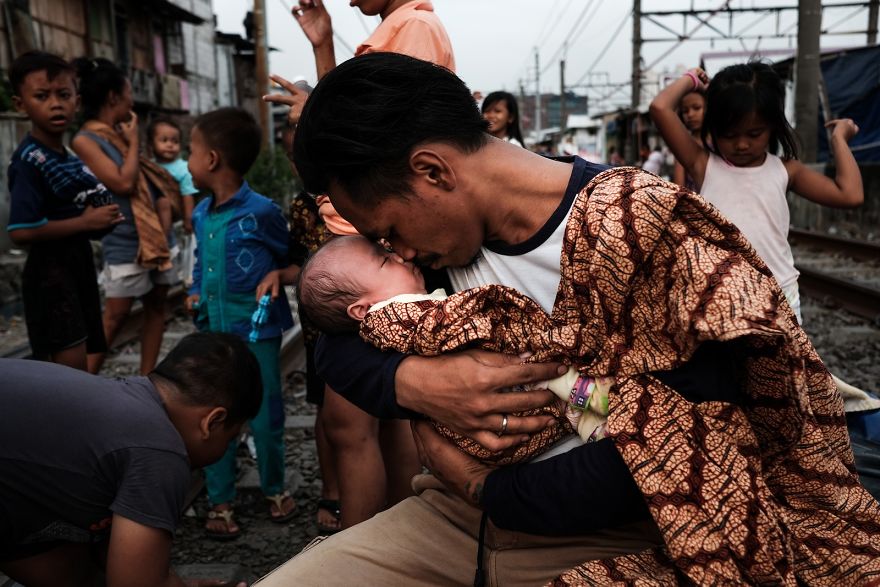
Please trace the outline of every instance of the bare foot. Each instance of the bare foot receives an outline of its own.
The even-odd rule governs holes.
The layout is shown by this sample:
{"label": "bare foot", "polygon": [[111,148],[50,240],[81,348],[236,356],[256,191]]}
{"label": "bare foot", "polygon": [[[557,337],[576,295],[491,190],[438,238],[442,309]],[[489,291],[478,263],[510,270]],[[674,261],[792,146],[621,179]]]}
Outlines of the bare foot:
{"label": "bare foot", "polygon": [[209,537],[223,540],[237,538],[241,533],[241,529],[236,523],[233,518],[233,511],[230,504],[224,503],[215,506],[209,511],[205,526],[206,533]]}

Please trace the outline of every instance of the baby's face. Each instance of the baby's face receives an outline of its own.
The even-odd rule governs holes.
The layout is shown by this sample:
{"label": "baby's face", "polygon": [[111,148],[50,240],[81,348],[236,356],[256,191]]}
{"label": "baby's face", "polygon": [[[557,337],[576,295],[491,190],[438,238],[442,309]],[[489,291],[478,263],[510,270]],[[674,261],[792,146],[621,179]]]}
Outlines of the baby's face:
{"label": "baby's face", "polygon": [[404,261],[397,255],[366,239],[358,239],[347,254],[350,269],[353,273],[353,277],[363,289],[365,298],[372,304],[404,293],[425,293],[424,279],[419,269],[411,262]]}

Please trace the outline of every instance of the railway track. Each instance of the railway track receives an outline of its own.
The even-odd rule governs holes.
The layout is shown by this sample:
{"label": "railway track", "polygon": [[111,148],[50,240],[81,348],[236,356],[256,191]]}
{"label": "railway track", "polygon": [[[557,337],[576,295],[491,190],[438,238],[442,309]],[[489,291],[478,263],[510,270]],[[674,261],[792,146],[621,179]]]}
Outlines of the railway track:
{"label": "railway track", "polygon": [[[143,309],[138,301],[133,305],[131,313],[123,325],[114,342],[113,349],[122,347],[130,343],[139,337],[143,322]],[[177,311],[182,309],[186,294],[185,289],[181,286],[175,286],[168,291],[168,312],[167,321],[171,320]],[[25,342],[3,353],[2,358],[14,358],[20,359],[32,357],[29,343]]]}
{"label": "railway track", "polygon": [[880,325],[880,243],[847,238],[798,229],[791,229],[789,235],[795,254],[795,265],[800,273],[799,286],[802,294],[842,308]]}

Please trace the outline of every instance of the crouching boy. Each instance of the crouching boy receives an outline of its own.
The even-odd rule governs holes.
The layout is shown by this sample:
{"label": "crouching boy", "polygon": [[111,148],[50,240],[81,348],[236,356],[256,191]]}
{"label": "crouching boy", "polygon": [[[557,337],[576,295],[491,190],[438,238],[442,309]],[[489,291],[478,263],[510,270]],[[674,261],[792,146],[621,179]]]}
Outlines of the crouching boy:
{"label": "crouching boy", "polygon": [[92,578],[105,565],[107,586],[175,586],[184,584],[170,569],[170,544],[182,510],[191,470],[217,461],[245,422],[256,415],[263,395],[259,365],[245,343],[231,334],[199,333],[186,336],[148,376],[108,379],[57,365],[22,360],[0,359],[0,523],[0,571],[29,587],[91,585]]}

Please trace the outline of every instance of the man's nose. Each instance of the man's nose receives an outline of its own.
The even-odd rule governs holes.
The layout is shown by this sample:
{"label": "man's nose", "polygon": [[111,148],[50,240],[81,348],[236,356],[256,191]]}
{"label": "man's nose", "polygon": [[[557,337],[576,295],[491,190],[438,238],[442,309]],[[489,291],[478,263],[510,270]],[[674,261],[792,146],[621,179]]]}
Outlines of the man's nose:
{"label": "man's nose", "polygon": [[414,260],[417,254],[417,250],[407,245],[396,238],[392,238],[390,243],[395,254],[400,257],[401,261],[410,261]]}

